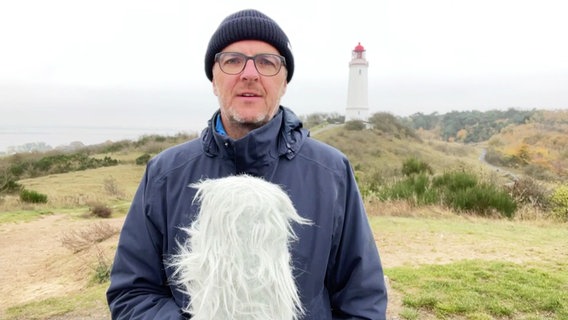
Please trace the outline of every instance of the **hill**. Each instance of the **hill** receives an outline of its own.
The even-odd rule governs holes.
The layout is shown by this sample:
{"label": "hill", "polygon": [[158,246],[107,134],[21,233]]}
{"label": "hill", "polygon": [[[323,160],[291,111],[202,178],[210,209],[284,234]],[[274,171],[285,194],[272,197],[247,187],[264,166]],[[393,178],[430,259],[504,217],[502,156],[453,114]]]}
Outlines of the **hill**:
{"label": "hill", "polygon": [[568,111],[542,111],[534,114],[526,123],[506,127],[487,141],[487,145],[489,152],[488,161],[497,165],[520,169],[524,174],[543,180],[568,181]]}
{"label": "hill", "polygon": [[[482,149],[476,145],[468,145],[452,142],[445,142],[438,140],[423,140],[416,136],[401,134],[393,130],[369,129],[350,129],[345,126],[338,126],[331,129],[314,133],[313,137],[337,148],[347,155],[356,171],[362,179],[374,177],[380,179],[400,175],[400,170],[405,159],[410,158],[424,159],[438,172],[466,167],[481,171],[483,167],[478,158]],[[386,119],[385,122],[390,123],[390,119]]]}
{"label": "hill", "polygon": [[[110,319],[104,298],[107,283],[103,281],[117,243],[118,232],[144,169],[144,161],[164,148],[193,137],[163,137],[151,136],[135,141],[123,141],[112,145],[89,146],[78,156],[73,153],[21,154],[0,160],[0,172],[10,172],[15,168],[22,169],[16,183],[48,196],[48,203],[22,203],[16,194],[0,194],[0,252],[3,274],[1,291],[0,319],[44,319],[57,320],[80,319]],[[540,220],[522,215],[510,220],[483,219],[468,215],[457,215],[444,206],[417,207],[401,201],[385,202],[367,199],[366,206],[386,272],[391,281],[389,315],[411,319],[435,319],[435,305],[411,308],[408,302],[420,288],[410,285],[401,286],[404,278],[398,274],[408,269],[417,283],[429,277],[420,273],[430,266],[442,266],[464,271],[463,261],[481,261],[471,272],[482,275],[488,273],[481,266],[504,262],[507,268],[518,265],[519,271],[529,276],[542,273],[564,287],[568,284],[566,248],[568,236],[565,226],[545,219]],[[414,130],[392,115],[378,114],[372,118],[374,127],[367,128],[352,124],[318,126],[312,128],[312,136],[339,148],[351,160],[361,187],[373,182],[386,183],[401,176],[401,165],[407,158],[416,158],[427,162],[436,174],[453,170],[465,170],[503,182],[510,181],[480,160],[483,150],[490,148],[508,155],[507,147],[521,138],[531,148],[551,148],[563,142],[563,124],[535,117],[529,122],[508,125],[486,141],[475,143],[448,141],[438,134],[439,129]],[[540,297],[552,295],[550,305],[560,312],[568,312],[568,307],[553,302],[565,299],[560,295],[538,288]],[[111,218],[102,219],[93,215],[92,210],[96,205],[112,209]],[[509,168],[522,173],[536,157],[527,157],[528,163]],[[533,318],[545,311],[524,311],[519,318]],[[437,289],[430,287],[426,299],[433,299]],[[566,158],[560,147],[553,157]],[[486,319],[495,316],[491,311],[482,311]],[[521,300],[520,304],[538,306],[531,301]],[[445,274],[437,274],[436,281],[444,280]],[[513,308],[510,318],[515,318],[518,307]],[[99,238],[89,236],[100,232],[105,234]],[[501,166],[499,173],[510,167]]]}
{"label": "hill", "polygon": [[417,114],[400,120],[424,136],[445,141],[455,141],[467,144],[478,144],[487,149],[487,161],[493,165],[508,168],[540,180],[564,181],[568,180],[568,110],[539,110],[521,111],[513,109],[505,111],[495,111],[480,112],[476,111],[460,112],[453,112],[443,115],[433,114],[429,115]]}
{"label": "hill", "polygon": [[[527,111],[510,109],[505,111],[495,110],[483,112],[475,111],[456,111],[445,114],[434,113],[427,115],[419,113],[406,117],[396,117],[390,114],[380,112],[372,115],[369,121],[372,130],[338,128],[314,133],[315,137],[335,146],[346,153],[355,164],[356,168],[363,166],[371,171],[390,170],[400,164],[405,157],[413,156],[426,160],[438,169],[448,169],[448,165],[474,165],[479,155],[486,155],[486,161],[494,166],[533,178],[546,181],[562,182],[568,180],[568,110],[531,110]],[[338,115],[314,114],[303,118],[308,125],[316,127],[327,122],[337,123]]]}

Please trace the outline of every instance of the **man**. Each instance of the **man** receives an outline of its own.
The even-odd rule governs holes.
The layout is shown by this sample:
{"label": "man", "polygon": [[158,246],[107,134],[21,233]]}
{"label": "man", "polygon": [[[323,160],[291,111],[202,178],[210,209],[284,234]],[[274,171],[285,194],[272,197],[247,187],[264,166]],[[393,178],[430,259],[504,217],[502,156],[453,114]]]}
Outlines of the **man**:
{"label": "man", "polygon": [[192,316],[181,311],[192,300],[173,280],[173,270],[167,266],[167,258],[178,253],[179,246],[188,236],[183,230],[194,221],[199,211],[198,203],[193,202],[197,191],[189,186],[203,179],[214,179],[243,174],[258,177],[282,187],[288,194],[299,215],[312,224],[293,226],[297,239],[290,247],[294,277],[304,312],[303,319],[386,319],[387,296],[380,259],[350,164],[345,156],[336,149],[310,138],[295,113],[279,104],[294,73],[294,61],[287,36],[271,18],[256,10],[242,10],[226,17],[212,36],[205,55],[205,71],[219,102],[219,108],[199,138],[166,150],[150,161],[123,226],[112,271],[107,298],[114,319],[179,319]]}

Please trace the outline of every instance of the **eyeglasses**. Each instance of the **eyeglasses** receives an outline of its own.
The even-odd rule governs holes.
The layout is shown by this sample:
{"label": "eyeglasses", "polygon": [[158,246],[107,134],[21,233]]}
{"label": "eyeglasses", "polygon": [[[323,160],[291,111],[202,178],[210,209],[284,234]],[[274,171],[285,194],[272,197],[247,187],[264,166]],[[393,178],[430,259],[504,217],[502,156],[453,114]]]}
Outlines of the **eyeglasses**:
{"label": "eyeglasses", "polygon": [[266,76],[274,76],[279,73],[282,65],[286,66],[285,57],[275,54],[259,54],[252,56],[248,56],[241,53],[233,52],[220,52],[215,55],[215,62],[219,62],[220,70],[227,74],[234,75],[241,73],[244,69],[248,61],[249,60],[253,60],[255,67],[259,74]]}

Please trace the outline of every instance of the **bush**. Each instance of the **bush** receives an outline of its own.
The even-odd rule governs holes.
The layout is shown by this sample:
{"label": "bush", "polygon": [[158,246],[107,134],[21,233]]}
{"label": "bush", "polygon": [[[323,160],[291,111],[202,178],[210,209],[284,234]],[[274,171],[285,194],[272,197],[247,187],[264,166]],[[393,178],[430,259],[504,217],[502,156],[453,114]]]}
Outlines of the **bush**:
{"label": "bush", "polygon": [[507,157],[498,151],[492,148],[488,148],[484,158],[486,162],[495,166],[505,166],[508,164],[507,161]]}
{"label": "bush", "polygon": [[552,210],[554,215],[558,218],[564,221],[568,221],[568,185],[562,185],[554,190],[551,197],[550,196],[550,201],[552,205]]}
{"label": "bush", "polygon": [[127,150],[133,142],[126,140],[122,140],[113,143],[109,145],[105,145],[100,151],[102,153],[115,153],[123,150]]}
{"label": "bush", "polygon": [[151,155],[147,153],[146,153],[142,155],[135,160],[136,165],[146,165],[151,158]]}
{"label": "bush", "polygon": [[399,181],[388,187],[383,189],[379,193],[379,198],[382,200],[393,200],[406,199],[410,199],[415,195],[415,190],[421,188],[414,186],[414,179],[408,178],[403,180]]}
{"label": "bush", "polygon": [[22,202],[29,203],[47,203],[47,195],[43,194],[37,192],[32,190],[22,189],[20,192],[20,199]]}
{"label": "bush", "polygon": [[439,188],[445,188],[449,191],[453,191],[462,190],[473,187],[477,184],[477,180],[476,176],[470,173],[459,171],[453,172],[447,172],[440,176],[434,178],[432,183],[434,187]]}
{"label": "bush", "polygon": [[2,183],[0,183],[0,193],[4,193],[11,194],[19,193],[23,188],[23,186],[16,181],[14,180],[8,179],[8,180]]}
{"label": "bush", "polygon": [[463,212],[469,212],[485,216],[490,216],[494,210],[509,218],[513,216],[517,208],[515,201],[508,193],[495,187],[494,185],[485,183],[479,183],[475,175],[465,172],[457,171],[446,173],[439,177],[434,178],[432,184],[434,188],[439,188],[443,194],[443,202],[455,210]]}
{"label": "bush", "polygon": [[448,192],[446,195],[445,203],[457,211],[473,213],[484,216],[491,216],[495,211],[508,218],[512,218],[516,210],[517,206],[513,199],[505,192],[491,185],[481,184],[465,189],[459,189],[454,192]]}
{"label": "bush", "polygon": [[92,282],[98,284],[102,284],[106,282],[110,281],[110,275],[112,267],[112,264],[107,261],[99,259],[96,266],[94,268],[94,273],[91,279]]}
{"label": "bush", "polygon": [[108,177],[110,178],[106,178],[103,182],[104,190],[109,194],[120,198],[124,196],[124,193],[121,191],[119,186],[117,182],[113,177]]}
{"label": "bush", "polygon": [[544,186],[535,180],[531,178],[525,177],[521,177],[515,181],[509,189],[511,196],[516,199],[517,202],[530,205],[535,208],[546,209],[549,205],[548,192]]}
{"label": "bush", "polygon": [[459,212],[467,212],[485,216],[491,216],[495,211],[508,218],[513,216],[517,208],[516,202],[505,190],[501,190],[492,184],[479,184],[475,175],[465,172],[450,172],[434,178],[431,178],[424,173],[412,175],[387,187],[381,189],[378,195],[379,199],[384,200],[406,200],[415,205],[422,205],[442,203]]}
{"label": "bush", "polygon": [[107,223],[100,222],[92,225],[84,230],[79,230],[71,229],[62,236],[61,242],[64,247],[76,253],[87,249],[119,233],[119,229],[114,227]]}
{"label": "bush", "polygon": [[379,194],[379,198],[383,200],[399,200],[404,199],[409,201],[415,205],[422,205],[433,204],[439,202],[439,196],[437,192],[431,188],[430,180],[428,176],[423,174],[413,175],[395,183],[391,187],[383,189]]}
{"label": "bush", "polygon": [[525,175],[532,177],[532,178],[544,181],[553,181],[556,179],[556,175],[546,167],[538,164],[527,164],[523,169]]}
{"label": "bush", "polygon": [[90,213],[95,216],[101,218],[108,218],[110,217],[112,213],[112,209],[102,204],[93,204],[89,209]]}
{"label": "bush", "polygon": [[433,172],[433,170],[431,166],[425,162],[421,160],[414,158],[409,158],[403,163],[402,168],[402,173],[406,176],[408,176],[412,174],[418,174],[427,173],[431,175]]}
{"label": "bush", "polygon": [[345,122],[345,126],[344,124],[346,130],[355,131],[360,131],[364,129],[365,129],[365,124],[363,121],[357,120],[351,120],[353,121],[349,121]]}
{"label": "bush", "polygon": [[114,166],[119,164],[118,160],[106,156],[102,159],[93,158],[89,156],[88,152],[83,150],[76,153],[51,153],[40,156],[35,154],[29,158],[20,160],[14,163],[8,168],[8,172],[16,179],[31,178],[50,174],[54,174],[91,169],[102,167]]}
{"label": "bush", "polygon": [[404,125],[400,119],[389,113],[383,112],[377,112],[369,117],[368,121],[371,125],[373,129],[393,136],[399,139],[404,137],[408,137],[412,138],[416,140],[421,140],[409,123],[409,125]]}

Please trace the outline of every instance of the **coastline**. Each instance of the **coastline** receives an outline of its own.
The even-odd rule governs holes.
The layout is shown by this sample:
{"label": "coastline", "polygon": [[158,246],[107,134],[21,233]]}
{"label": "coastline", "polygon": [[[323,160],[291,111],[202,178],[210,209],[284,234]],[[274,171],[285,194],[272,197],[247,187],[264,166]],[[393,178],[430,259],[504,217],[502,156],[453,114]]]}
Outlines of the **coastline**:
{"label": "coastline", "polygon": [[124,140],[137,140],[143,136],[152,135],[173,136],[182,133],[186,134],[191,133],[198,133],[200,129],[191,128],[141,127],[91,126],[93,127],[73,126],[36,126],[19,128],[14,126],[8,128],[4,127],[0,129],[0,155],[8,155],[16,152],[45,151],[64,147],[73,144],[93,145],[110,141],[114,142]]}

